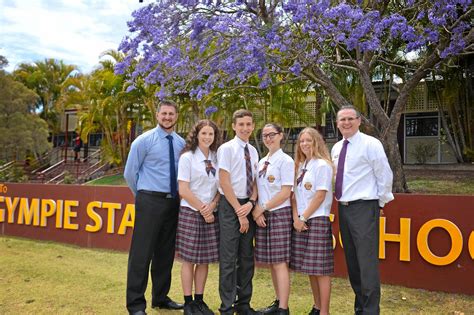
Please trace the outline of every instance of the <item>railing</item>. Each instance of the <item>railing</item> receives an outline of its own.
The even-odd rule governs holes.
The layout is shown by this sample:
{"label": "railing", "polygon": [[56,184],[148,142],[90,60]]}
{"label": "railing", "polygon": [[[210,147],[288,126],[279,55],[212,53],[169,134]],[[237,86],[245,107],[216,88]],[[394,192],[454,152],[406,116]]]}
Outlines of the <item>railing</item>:
{"label": "railing", "polygon": [[[41,179],[42,183],[47,176],[47,175],[51,173],[55,170],[59,168],[61,166],[65,164],[65,160],[62,160],[44,170],[38,173],[38,177]],[[52,180],[50,180],[46,183],[48,183]]]}
{"label": "railing", "polygon": [[89,172],[93,171],[93,170],[98,167],[97,166],[101,164],[101,161],[99,161],[93,164],[89,167],[81,172],[81,175],[85,175],[90,173]]}
{"label": "railing", "polygon": [[14,165],[16,161],[11,161],[9,162],[4,164],[0,166],[0,171],[4,171],[10,168]]}
{"label": "railing", "polygon": [[[66,171],[64,171],[62,172],[58,175],[46,182],[46,184],[50,184],[55,182],[57,180],[65,175]],[[57,184],[61,183],[64,179],[64,178],[60,181],[56,182],[56,184]]]}
{"label": "railing", "polygon": [[108,164],[103,164],[88,174],[90,176],[92,176],[98,172],[102,170],[106,167],[108,167]]}
{"label": "railing", "polygon": [[91,160],[97,158],[99,158],[100,161],[101,149],[99,149],[97,150],[87,157],[88,161],[90,158]]}

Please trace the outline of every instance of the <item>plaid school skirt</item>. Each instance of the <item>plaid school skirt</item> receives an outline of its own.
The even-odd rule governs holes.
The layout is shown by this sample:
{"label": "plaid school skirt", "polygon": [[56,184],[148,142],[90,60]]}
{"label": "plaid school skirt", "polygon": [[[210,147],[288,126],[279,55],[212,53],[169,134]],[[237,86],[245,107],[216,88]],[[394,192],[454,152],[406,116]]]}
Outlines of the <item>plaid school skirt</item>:
{"label": "plaid school skirt", "polygon": [[206,264],[218,262],[219,256],[219,228],[218,217],[216,214],[214,223],[206,223],[204,219],[198,211],[195,211],[187,207],[180,207],[176,238],[176,257],[180,260],[194,264]]}
{"label": "plaid school skirt", "polygon": [[288,263],[290,262],[291,240],[292,226],[293,224],[291,207],[286,207],[265,213],[267,227],[263,228],[257,226],[256,233],[256,238],[255,255],[257,263],[268,264],[275,264],[284,262]]}
{"label": "plaid school skirt", "polygon": [[316,275],[325,276],[334,274],[334,258],[331,223],[329,217],[323,216],[308,219],[307,225],[309,230],[298,232],[293,229],[292,238],[290,268],[294,271],[303,273],[309,275]]}

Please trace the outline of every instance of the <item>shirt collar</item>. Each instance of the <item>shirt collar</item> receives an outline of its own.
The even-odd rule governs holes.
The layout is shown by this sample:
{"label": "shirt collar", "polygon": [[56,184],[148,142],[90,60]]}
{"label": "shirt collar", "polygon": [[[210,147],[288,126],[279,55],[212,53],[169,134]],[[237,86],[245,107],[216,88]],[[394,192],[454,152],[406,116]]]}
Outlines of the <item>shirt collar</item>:
{"label": "shirt collar", "polygon": [[158,134],[160,138],[164,138],[169,135],[172,135],[174,139],[175,137],[175,133],[173,130],[172,132],[168,134],[161,126],[157,125],[156,130],[156,131]]}
{"label": "shirt collar", "polygon": [[283,151],[281,148],[275,152],[272,156],[268,157],[268,154],[267,156],[267,161],[271,163],[273,161],[277,160],[279,157],[283,152]]}
{"label": "shirt collar", "polygon": [[244,147],[250,143],[246,142],[245,142],[237,136],[234,137],[234,138],[240,146]]}
{"label": "shirt collar", "polygon": [[209,154],[207,160],[206,158],[202,151],[201,151],[199,147],[197,147],[194,153],[195,154],[198,161],[211,160],[212,162],[213,158],[213,151],[209,150]]}
{"label": "shirt collar", "polygon": [[354,135],[344,140],[348,140],[350,142],[348,143],[353,143],[358,139],[360,135],[360,131],[358,130]]}

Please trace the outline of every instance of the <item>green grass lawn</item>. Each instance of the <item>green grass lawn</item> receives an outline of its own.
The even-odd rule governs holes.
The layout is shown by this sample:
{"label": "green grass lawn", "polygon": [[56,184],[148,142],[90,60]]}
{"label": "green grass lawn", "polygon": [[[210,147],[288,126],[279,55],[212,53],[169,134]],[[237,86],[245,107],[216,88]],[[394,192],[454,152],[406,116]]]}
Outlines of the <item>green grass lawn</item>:
{"label": "green grass lawn", "polygon": [[122,174],[116,174],[118,175],[113,175],[100,178],[87,182],[87,185],[105,185],[122,186],[126,186],[126,183],[124,178]]}
{"label": "green grass lawn", "polygon": [[459,178],[455,180],[451,179],[440,179],[417,177],[413,177],[408,180],[408,186],[411,192],[415,193],[428,194],[451,194],[470,195],[474,195],[474,178]]}
{"label": "green grass lawn", "polygon": [[[451,178],[447,179],[443,178],[423,177],[417,176],[415,177],[408,177],[407,181],[410,192],[414,193],[429,194],[453,194],[474,195],[474,178],[464,177],[455,179]],[[92,185],[127,185],[122,175],[116,175],[105,177],[86,183]]]}
{"label": "green grass lawn", "polygon": [[[127,254],[122,252],[82,248],[50,242],[29,240],[10,237],[0,237],[0,314],[126,314],[125,303],[125,294]],[[382,285],[381,314],[474,314],[474,296],[444,293],[386,285]],[[306,277],[293,273],[290,301],[290,308],[293,315],[307,314],[312,304],[311,291]],[[352,314],[353,294],[347,279],[334,278],[331,300],[331,314]],[[254,293],[251,305],[257,308],[263,307],[272,301],[274,296],[270,275],[268,269],[257,269],[254,279]],[[217,265],[211,265],[205,294],[205,298],[212,310],[217,311],[220,302],[218,295],[218,274]],[[180,264],[176,261],[173,273],[173,280],[170,296],[179,301],[183,301],[180,282]],[[179,314],[180,312],[153,310],[148,308],[148,314]],[[146,296],[150,304],[150,285]]]}

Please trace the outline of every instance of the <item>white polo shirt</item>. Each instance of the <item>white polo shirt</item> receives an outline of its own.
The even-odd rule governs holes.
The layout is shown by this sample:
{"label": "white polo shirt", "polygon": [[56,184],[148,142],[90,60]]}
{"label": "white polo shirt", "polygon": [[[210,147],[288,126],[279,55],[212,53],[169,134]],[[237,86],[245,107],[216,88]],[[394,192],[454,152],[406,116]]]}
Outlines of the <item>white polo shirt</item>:
{"label": "white polo shirt", "polygon": [[326,191],[325,199],[314,213],[309,217],[312,218],[322,216],[329,216],[333,197],[332,189],[333,169],[331,165],[326,161],[322,159],[311,159],[305,167],[304,162],[299,168],[297,174],[297,179],[300,175],[303,168],[307,169],[302,181],[294,189],[298,214],[298,215],[302,215],[308,206],[318,190],[322,190]]}
{"label": "white polo shirt", "polygon": [[[263,169],[266,161],[267,161],[271,164],[268,164],[265,176],[259,177],[258,172],[257,173],[258,201],[261,206],[270,200],[281,191],[282,186],[293,186],[294,182],[294,160],[280,149],[269,157],[267,156],[260,160],[258,170],[259,171]],[[267,210],[273,211],[285,207],[292,206],[289,198],[279,205],[273,208]]]}
{"label": "white polo shirt", "polygon": [[[236,136],[233,139],[221,145],[217,152],[217,158],[219,162],[218,167],[228,172],[229,172],[232,187],[237,198],[242,199],[248,198],[246,190],[247,190],[246,163],[244,149],[245,145],[248,145],[248,147],[251,159],[252,171],[252,178],[255,179],[255,177],[258,172],[258,152],[250,143],[246,143]],[[224,194],[222,188],[219,187],[220,194]]]}
{"label": "white polo shirt", "polygon": [[[217,161],[215,153],[210,151],[208,160],[209,159],[216,170],[216,174],[214,176],[211,171],[208,176],[206,171],[205,156],[198,147],[194,153],[190,151],[186,152],[180,156],[178,167],[178,174],[177,179],[180,181],[189,182],[191,192],[201,201],[206,204],[210,203],[216,195],[218,187]],[[182,197],[180,204],[182,206],[188,207],[196,211],[198,210],[193,207]]]}
{"label": "white polo shirt", "polygon": [[[392,191],[393,174],[381,142],[375,138],[359,131],[354,135],[347,139],[348,143],[344,169],[344,173],[342,191],[342,197],[338,200],[347,202],[361,199],[366,200],[379,200],[379,205],[382,207],[387,203],[394,199]],[[342,145],[343,139],[334,145],[331,152],[333,163],[337,166]]]}

